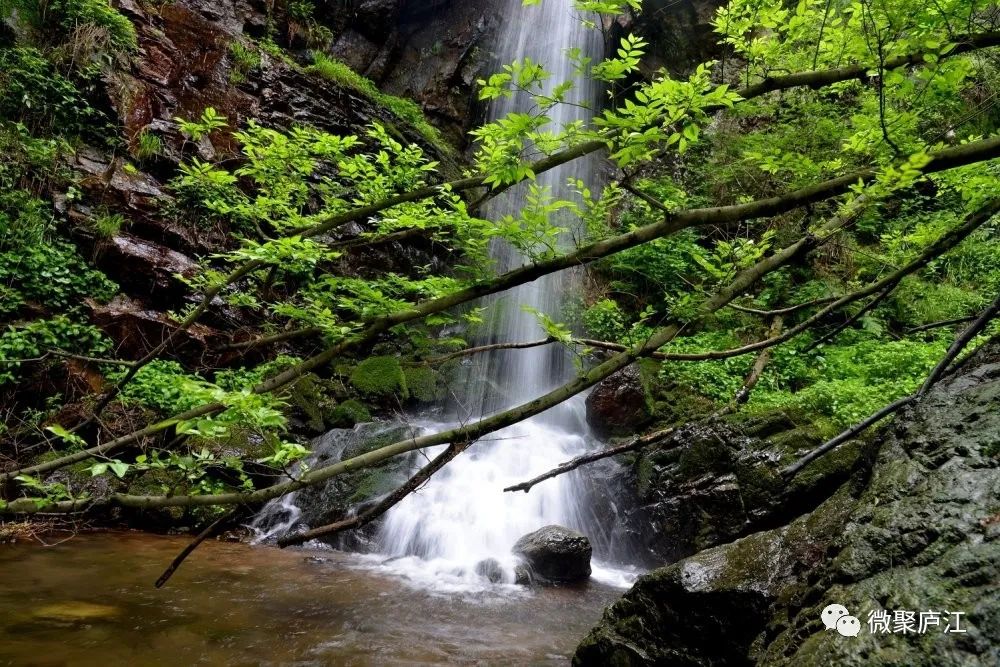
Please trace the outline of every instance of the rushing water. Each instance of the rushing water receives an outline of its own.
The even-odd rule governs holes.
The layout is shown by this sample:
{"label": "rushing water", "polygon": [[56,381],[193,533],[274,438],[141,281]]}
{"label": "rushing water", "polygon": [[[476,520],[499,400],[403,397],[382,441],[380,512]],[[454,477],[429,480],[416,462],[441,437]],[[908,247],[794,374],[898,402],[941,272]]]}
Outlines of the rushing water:
{"label": "rushing water", "polygon": [[[510,548],[523,535],[552,523],[577,529],[593,537],[598,557],[608,554],[608,541],[588,510],[580,484],[582,472],[561,476],[534,487],[530,493],[504,493],[503,488],[545,472],[595,446],[586,422],[582,395],[544,413],[481,439],[441,471],[418,492],[408,496],[387,514],[378,534],[378,550],[393,559],[384,567],[418,585],[438,591],[468,591],[489,588],[487,580],[475,572],[478,563],[493,558],[503,567],[503,585],[513,584],[516,559]],[[448,422],[415,422],[413,427],[424,432],[443,430],[528,401],[566,382],[575,371],[569,351],[559,345],[481,354],[467,360]],[[547,0],[539,6],[522,8],[522,0],[507,0],[507,23],[496,52],[499,65],[527,57],[552,72],[544,85],[544,95],[575,75],[566,50],[575,46],[596,61],[602,48],[600,33],[583,25],[572,9],[572,0]],[[524,285],[486,301],[488,320],[478,343],[515,342],[537,339],[543,335],[536,318],[525,306],[560,320],[567,292],[580,289],[572,273],[563,272]],[[589,122],[600,93],[593,83],[582,83],[568,94],[566,102],[549,110],[553,132],[576,122]],[[591,157],[539,175],[537,184],[561,200],[575,197],[566,182],[570,176],[597,188],[597,162]],[[298,497],[292,496],[271,504],[255,524],[264,540],[302,523]],[[521,185],[490,204],[485,214],[494,219],[519,213],[529,189]],[[368,432],[332,434],[317,443],[317,458],[336,460],[344,447],[343,439],[367,437]],[[494,119],[512,112],[532,112],[535,103],[529,95],[519,93],[496,102],[490,112]],[[491,250],[499,271],[509,270],[527,261],[511,246],[497,243]],[[624,585],[631,577],[595,561],[594,574],[599,580]],[[561,215],[550,221],[567,229],[565,245],[579,225],[571,216]],[[432,458],[444,447],[426,452]],[[414,457],[414,468],[426,460]]]}
{"label": "rushing water", "polygon": [[[475,583],[475,564],[487,558],[495,558],[504,566],[506,582],[513,581],[515,560],[509,549],[520,536],[546,525],[558,524],[586,531],[576,475],[562,476],[535,487],[530,493],[505,494],[501,489],[544,472],[592,447],[581,396],[540,415],[478,441],[471,450],[447,466],[420,493],[412,494],[390,512],[382,528],[381,541],[386,553],[399,557],[394,566],[412,579],[438,587]],[[567,381],[574,371],[568,351],[558,345],[517,350],[500,351],[471,359],[466,366],[462,391],[454,407],[458,420],[470,421],[533,399]],[[506,15],[510,17],[496,51],[501,64],[523,57],[544,65],[553,75],[545,83],[545,95],[573,74],[565,50],[574,45],[596,59],[602,46],[597,31],[584,27],[573,13],[571,0],[547,0],[539,6],[522,8],[520,0],[509,0]],[[543,336],[536,317],[522,307],[526,306],[559,320],[567,291],[575,286],[571,275],[557,274],[523,285],[487,302],[487,334],[478,343],[527,341]],[[598,90],[591,83],[571,91],[567,101],[550,112],[555,129],[579,121],[588,121],[598,98]],[[571,176],[595,184],[595,163],[587,159],[539,175],[538,186],[549,188],[555,198],[572,198],[566,179]],[[523,185],[491,204],[485,214],[495,219],[507,214],[516,215],[528,191]],[[496,119],[512,112],[530,112],[534,101],[527,95],[517,94],[494,104],[490,114]],[[491,250],[499,270],[505,271],[524,263],[524,258],[510,245],[498,244]],[[575,220],[560,217],[552,222],[573,229]],[[597,576],[616,577],[598,565]]]}
{"label": "rushing water", "polygon": [[215,665],[348,665],[562,664],[617,591],[592,583],[583,587],[524,591],[517,595],[440,595],[428,590],[399,586],[398,580],[360,557],[336,552],[317,554],[210,541],[202,545],[162,590],[153,587],[154,580],[190,538],[115,533],[83,535],[53,547],[24,543],[0,547],[0,665],[69,667]]}

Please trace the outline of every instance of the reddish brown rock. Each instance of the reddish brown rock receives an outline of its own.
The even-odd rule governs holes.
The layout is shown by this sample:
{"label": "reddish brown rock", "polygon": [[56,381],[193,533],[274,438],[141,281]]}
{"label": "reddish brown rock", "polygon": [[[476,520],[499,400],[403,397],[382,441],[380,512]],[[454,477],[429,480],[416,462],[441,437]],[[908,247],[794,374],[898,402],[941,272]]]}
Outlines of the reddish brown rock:
{"label": "reddish brown rock", "polygon": [[[106,305],[100,305],[88,300],[94,323],[109,337],[115,341],[115,348],[119,357],[132,359],[141,357],[165,340],[176,328],[176,322],[164,313],[146,308],[143,304],[121,294]],[[219,331],[201,324],[194,324],[179,336],[169,349],[171,354],[191,363],[219,362],[218,357],[206,357],[226,342],[228,338]]]}

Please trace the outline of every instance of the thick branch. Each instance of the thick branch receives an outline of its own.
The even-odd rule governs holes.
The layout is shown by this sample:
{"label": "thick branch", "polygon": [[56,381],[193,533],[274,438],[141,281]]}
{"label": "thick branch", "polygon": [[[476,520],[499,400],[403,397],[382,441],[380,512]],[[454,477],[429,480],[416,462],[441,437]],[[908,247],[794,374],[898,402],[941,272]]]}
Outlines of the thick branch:
{"label": "thick branch", "polygon": [[[287,235],[301,235],[304,239],[318,236],[351,222],[368,218],[394,206],[435,196],[445,188],[455,191],[464,191],[483,187],[486,183],[486,174],[423,187],[330,217],[321,223],[291,230]],[[167,338],[134,364],[120,380],[101,398],[88,419],[76,428],[93,422],[136,374],[143,367],[159,356],[165,350],[204,313],[223,289],[263,266],[262,262],[252,261],[234,269],[218,284],[205,292],[201,301]],[[803,86],[818,88],[842,81],[863,78],[869,67],[857,65],[827,70],[801,73],[778,77],[768,77],[764,81],[737,92],[743,100],[750,99],[770,92]],[[605,148],[609,145],[607,140],[595,140],[578,145],[532,163],[530,172],[539,174]],[[951,57],[971,51],[1000,45],[1000,31],[981,34],[962,36],[956,39],[957,47],[943,57]],[[888,70],[926,62],[922,51],[885,61],[881,68]],[[707,113],[724,110],[724,105],[702,109]],[[526,282],[545,274],[540,274],[521,281]]]}
{"label": "thick branch", "polygon": [[[453,437],[437,442],[422,444],[416,448],[464,439],[473,439],[536,414],[586,389],[640,357],[650,356],[676,336],[680,328],[678,323],[662,329],[643,344],[613,357],[576,380],[520,408],[488,418],[477,423],[484,431],[456,432]],[[380,318],[358,337],[346,340],[310,358],[254,388],[254,393],[268,393],[285,386],[305,373],[328,363],[344,352],[372,339],[380,333],[395,325],[421,318],[482,295],[463,290],[467,297],[460,299],[454,295],[426,302],[409,311],[405,311]],[[702,315],[713,312],[727,305],[765,275],[805,252],[809,251],[849,222],[853,214],[838,216],[823,226],[818,235],[809,235],[740,273],[728,287],[722,289],[704,305]],[[104,454],[132,443],[149,434],[159,432],[182,421],[219,412],[225,409],[225,405],[214,403],[204,405],[160,423],[107,443],[45,463],[0,475],[0,481],[8,481],[17,475],[51,471],[86,459],[97,454]],[[971,159],[982,159],[1000,149],[1000,137],[940,153],[927,165],[929,169],[959,166]],[[734,208],[743,210],[752,204],[691,211],[699,218],[707,211],[721,211]],[[229,494],[227,503],[242,502],[242,494]],[[492,282],[484,293],[491,294],[502,290]],[[846,296],[829,307],[852,302]],[[623,236],[633,239],[646,227]],[[761,343],[743,349],[760,350]],[[993,214],[998,202],[993,202],[989,215]],[[860,200],[855,200],[853,211],[860,207]],[[498,420],[501,426],[492,427],[493,420]],[[629,247],[648,240],[630,242]],[[862,291],[858,299],[871,292]],[[411,450],[403,449],[390,456]],[[604,241],[588,248],[608,243]],[[519,270],[504,275],[519,274]],[[514,421],[503,422],[512,416]],[[204,504],[216,504],[210,500]]]}
{"label": "thick branch", "polygon": [[[423,318],[484,297],[499,293],[555,272],[590,263],[690,227],[708,225],[724,224],[777,215],[842,194],[860,181],[865,183],[875,177],[875,170],[866,170],[832,179],[778,196],[742,204],[686,210],[666,216],[664,220],[635,229],[627,233],[587,245],[561,256],[529,264],[447,295],[419,303],[411,308],[367,320],[368,327],[345,349],[354,349],[369,343],[389,328]],[[944,150],[934,154],[923,170],[928,174],[994,158],[1000,156],[1000,136]]]}
{"label": "thick branch", "polygon": [[[446,443],[471,441],[540,413],[591,387],[640,358],[649,356],[675,338],[682,329],[682,324],[674,322],[660,329],[646,341],[616,355],[565,384],[536,399],[470,424],[439,433],[403,440],[344,461],[307,472],[302,477],[249,493],[235,493],[199,496],[138,496],[115,494],[103,499],[82,499],[46,505],[47,513],[75,512],[113,504],[139,508],[263,503],[349,471],[370,467],[390,458],[415,450]],[[811,235],[801,239],[739,273],[729,285],[721,289],[701,306],[699,316],[703,317],[720,309],[745,292],[764,276],[810,251],[850,222],[854,215],[841,215],[826,223],[819,232],[824,236]],[[7,480],[29,471],[50,471],[133,442],[147,429],[106,444],[28,469],[6,473],[0,479]],[[311,369],[329,362],[340,352],[332,348],[254,388],[257,393],[272,391]],[[162,423],[165,429],[181,420],[214,413],[225,408],[220,404],[209,404]],[[32,499],[13,500],[2,513],[31,514],[41,511]]]}

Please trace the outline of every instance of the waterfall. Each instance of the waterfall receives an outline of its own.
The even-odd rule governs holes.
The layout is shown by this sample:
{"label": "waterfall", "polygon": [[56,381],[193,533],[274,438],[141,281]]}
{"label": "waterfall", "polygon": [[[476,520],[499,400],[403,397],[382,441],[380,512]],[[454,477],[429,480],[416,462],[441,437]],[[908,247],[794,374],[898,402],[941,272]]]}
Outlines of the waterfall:
{"label": "waterfall", "polygon": [[[515,559],[509,552],[518,537],[548,524],[559,524],[587,532],[577,475],[564,475],[537,486],[528,493],[504,493],[501,489],[546,471],[586,451],[593,443],[585,420],[583,398],[579,396],[540,415],[486,437],[436,475],[422,491],[411,495],[389,512],[379,535],[384,552],[395,557],[391,565],[410,577],[442,589],[449,583],[476,581],[475,564],[487,558],[497,559],[504,568],[504,581],[512,582]],[[566,382],[575,371],[569,351],[558,344],[535,348],[493,352],[467,360],[454,420],[466,422],[531,400]],[[507,22],[497,53],[501,65],[527,56],[553,74],[546,82],[546,94],[574,74],[565,50],[575,46],[597,62],[603,49],[601,35],[580,23],[570,0],[545,0],[538,6],[523,8],[521,0],[507,0]],[[580,288],[570,273],[547,276],[488,300],[486,335],[475,343],[530,341],[544,336],[534,315],[521,309],[525,305],[559,320],[568,291]],[[569,94],[568,102],[550,110],[554,130],[576,121],[589,122],[601,92],[587,80]],[[594,186],[597,178],[597,161],[589,157],[539,175],[538,185],[550,188],[554,198],[573,198],[566,181],[571,176]],[[517,212],[528,190],[522,185],[494,201],[484,214],[493,219]],[[490,110],[493,119],[530,109],[531,97],[523,93],[496,101]],[[510,245],[497,243],[491,250],[499,271],[514,269],[526,260]],[[559,219],[554,223],[571,229],[579,226],[574,219]]]}
{"label": "waterfall", "polygon": [[[591,535],[597,555],[609,541],[585,506],[581,471],[548,480],[526,493],[505,493],[502,489],[547,471],[595,446],[585,419],[584,397],[578,396],[535,417],[485,437],[435,475],[422,489],[410,495],[387,513],[377,535],[377,564],[438,592],[477,590],[488,584],[475,567],[487,558],[499,561],[505,585],[513,582],[516,560],[510,549],[519,537],[546,525],[559,524]],[[558,344],[485,354],[466,359],[463,375],[453,385],[459,394],[447,422],[412,421],[408,426],[422,432],[440,431],[531,400],[568,381],[576,371],[570,352]],[[601,34],[581,24],[570,0],[544,0],[540,6],[522,7],[522,0],[505,0],[508,20],[497,50],[498,65],[526,57],[544,66],[552,75],[546,82],[547,93],[574,74],[565,50],[574,47],[597,62],[603,50]],[[485,333],[476,343],[530,341],[544,336],[536,317],[521,307],[527,306],[560,321],[567,294],[581,288],[571,271],[542,278],[487,300]],[[553,131],[576,121],[589,122],[601,94],[594,82],[581,81],[562,104],[549,111]],[[588,156],[538,176],[538,186],[549,187],[554,198],[573,199],[566,180],[573,176],[596,190],[598,161]],[[296,502],[305,498],[288,498],[271,504],[253,524],[263,538],[311,521],[309,516],[298,509]],[[529,189],[522,184],[492,202],[485,214],[493,219],[518,212]],[[498,271],[508,271],[527,261],[511,246],[498,243],[490,249]],[[531,96],[517,94],[495,102],[490,110],[492,119],[531,108]],[[315,456],[326,459],[344,450],[340,438],[358,438],[358,433],[341,432],[318,441]],[[610,583],[625,584],[631,577],[594,562],[594,576]],[[563,216],[552,223],[573,230],[580,226],[573,216]],[[411,459],[414,470],[427,460],[421,455]],[[424,452],[434,458],[444,446]]]}

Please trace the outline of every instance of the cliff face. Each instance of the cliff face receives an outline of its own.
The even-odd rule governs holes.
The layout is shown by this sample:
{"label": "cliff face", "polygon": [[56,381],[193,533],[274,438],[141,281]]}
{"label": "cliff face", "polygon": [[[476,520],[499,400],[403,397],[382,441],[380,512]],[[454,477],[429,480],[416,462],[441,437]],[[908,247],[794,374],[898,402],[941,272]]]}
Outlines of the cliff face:
{"label": "cliff face", "polygon": [[[573,664],[658,665],[996,665],[1000,659],[1000,598],[995,594],[1000,569],[1000,343],[996,339],[874,439],[867,463],[817,507],[782,526],[701,551],[642,577],[625,597],[607,610],[603,619],[580,645]],[[896,612],[941,612],[940,623],[922,632],[872,633],[868,620],[886,613],[893,619]],[[825,606],[843,604],[861,623],[860,636],[848,637],[825,628],[820,616]],[[945,633],[945,625],[956,623],[955,611],[964,633]]]}
{"label": "cliff face", "polygon": [[[365,0],[356,3],[356,12],[348,17],[340,34],[336,35],[330,48],[334,55],[380,85],[386,92],[417,101],[436,124],[443,128],[451,139],[460,145],[466,142],[465,133],[478,117],[478,107],[475,102],[474,85],[492,63],[492,39],[500,25],[499,0]],[[326,2],[327,8],[343,3]]]}

